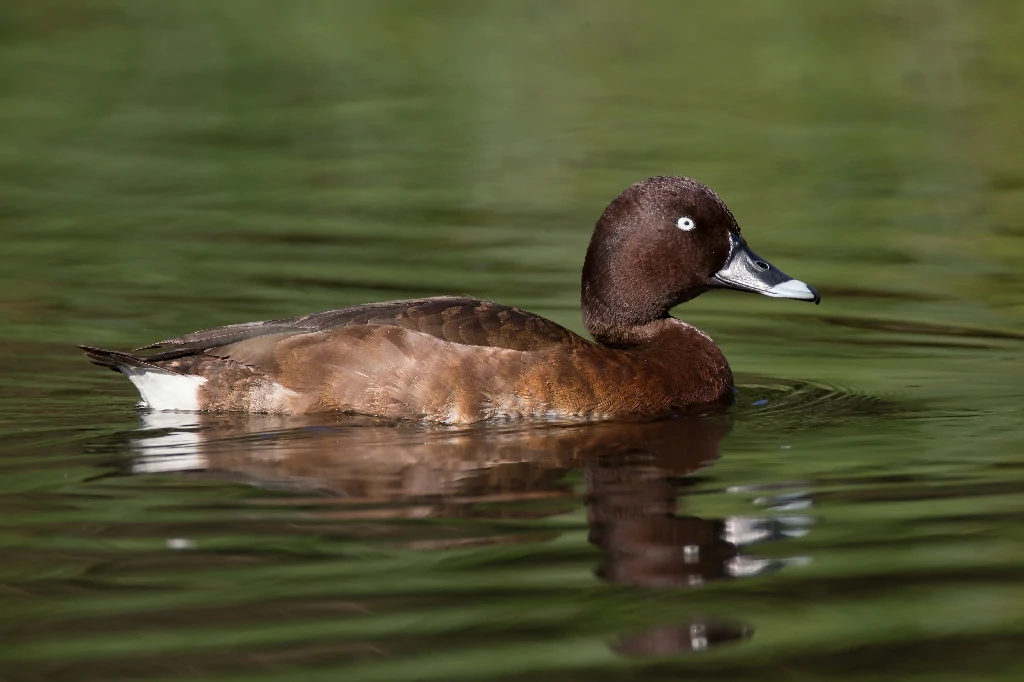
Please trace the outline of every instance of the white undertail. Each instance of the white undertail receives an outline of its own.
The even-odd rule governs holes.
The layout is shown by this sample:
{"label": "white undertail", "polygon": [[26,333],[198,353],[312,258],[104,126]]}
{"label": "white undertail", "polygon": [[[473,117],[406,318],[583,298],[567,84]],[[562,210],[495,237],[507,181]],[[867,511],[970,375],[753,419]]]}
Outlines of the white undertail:
{"label": "white undertail", "polygon": [[123,366],[119,368],[137,388],[142,398],[144,405],[157,410],[200,411],[198,389],[208,380],[201,376],[185,375],[164,371],[150,367],[133,367]]}

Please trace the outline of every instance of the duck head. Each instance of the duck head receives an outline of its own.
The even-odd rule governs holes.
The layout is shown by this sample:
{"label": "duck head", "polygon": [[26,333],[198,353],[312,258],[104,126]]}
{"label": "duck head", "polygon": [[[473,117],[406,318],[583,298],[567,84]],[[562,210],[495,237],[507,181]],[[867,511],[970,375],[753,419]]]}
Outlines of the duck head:
{"label": "duck head", "polygon": [[686,177],[653,177],[630,186],[610,203],[596,224],[583,267],[582,305],[586,327],[597,340],[614,345],[616,339],[634,336],[629,332],[667,316],[671,308],[714,288],[726,288],[763,294],[771,297],[820,302],[820,294],[804,282],[792,278],[750,250],[731,211],[714,191],[701,183]]}

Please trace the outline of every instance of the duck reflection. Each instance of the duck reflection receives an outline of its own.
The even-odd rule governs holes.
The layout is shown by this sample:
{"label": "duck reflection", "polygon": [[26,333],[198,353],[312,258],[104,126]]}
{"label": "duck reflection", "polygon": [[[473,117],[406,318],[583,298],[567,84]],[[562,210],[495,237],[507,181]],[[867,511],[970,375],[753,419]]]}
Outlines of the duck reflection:
{"label": "duck reflection", "polygon": [[[301,495],[341,496],[346,504],[330,506],[331,518],[434,516],[552,516],[578,508],[579,491],[574,489],[572,472],[582,471],[589,542],[602,551],[596,575],[607,582],[648,588],[691,587],[710,581],[755,575],[782,568],[788,561],[760,559],[742,554],[744,546],[806,533],[807,522],[800,518],[737,517],[710,519],[679,513],[688,489],[697,483],[694,474],[714,462],[730,425],[723,415],[677,415],[659,420],[607,422],[590,424],[451,427],[349,418],[148,413],[134,445],[138,454],[133,466],[135,473],[200,470],[267,488],[288,490]],[[700,650],[715,644],[749,637],[753,630],[744,623],[701,618],[624,637],[615,648],[626,656]],[[513,541],[506,536],[493,542]]]}
{"label": "duck reflection", "polygon": [[767,560],[740,554],[743,546],[805,534],[809,520],[805,517],[734,517],[710,519],[680,514],[680,500],[696,481],[691,475],[717,457],[718,443],[728,430],[722,422],[694,418],[669,421],[654,430],[662,437],[645,441],[642,446],[588,459],[583,465],[587,481],[589,541],[603,550],[604,560],[596,575],[611,582],[646,587],[673,587],[696,586],[712,580],[749,576],[776,570],[794,560]]}

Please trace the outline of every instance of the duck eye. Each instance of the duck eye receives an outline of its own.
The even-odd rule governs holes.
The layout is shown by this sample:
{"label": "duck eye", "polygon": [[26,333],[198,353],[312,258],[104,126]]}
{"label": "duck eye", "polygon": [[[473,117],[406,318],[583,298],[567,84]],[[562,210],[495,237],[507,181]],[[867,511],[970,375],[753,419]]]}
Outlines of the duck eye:
{"label": "duck eye", "polygon": [[693,219],[687,216],[678,218],[676,225],[680,229],[686,231],[690,231],[695,229],[696,225]]}

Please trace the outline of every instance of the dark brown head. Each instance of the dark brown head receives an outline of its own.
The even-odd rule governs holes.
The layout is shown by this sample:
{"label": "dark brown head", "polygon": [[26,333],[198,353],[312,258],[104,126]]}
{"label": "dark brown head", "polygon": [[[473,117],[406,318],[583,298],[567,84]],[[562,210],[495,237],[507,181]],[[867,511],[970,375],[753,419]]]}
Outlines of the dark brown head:
{"label": "dark brown head", "polygon": [[771,296],[820,301],[818,293],[802,282],[790,278],[748,249],[736,220],[721,198],[705,185],[685,177],[653,177],[630,186],[608,206],[597,223],[585,259],[582,281],[582,305],[586,327],[600,341],[620,346],[631,330],[667,316],[671,308],[714,287],[741,289]]}

